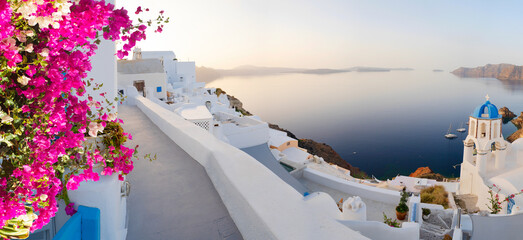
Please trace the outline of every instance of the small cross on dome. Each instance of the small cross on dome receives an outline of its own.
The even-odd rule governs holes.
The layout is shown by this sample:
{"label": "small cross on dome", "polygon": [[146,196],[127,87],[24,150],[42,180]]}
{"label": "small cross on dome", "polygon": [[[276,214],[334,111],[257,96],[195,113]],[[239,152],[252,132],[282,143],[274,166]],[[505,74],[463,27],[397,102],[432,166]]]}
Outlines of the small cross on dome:
{"label": "small cross on dome", "polygon": [[488,94],[485,96],[485,97],[488,102],[490,98]]}

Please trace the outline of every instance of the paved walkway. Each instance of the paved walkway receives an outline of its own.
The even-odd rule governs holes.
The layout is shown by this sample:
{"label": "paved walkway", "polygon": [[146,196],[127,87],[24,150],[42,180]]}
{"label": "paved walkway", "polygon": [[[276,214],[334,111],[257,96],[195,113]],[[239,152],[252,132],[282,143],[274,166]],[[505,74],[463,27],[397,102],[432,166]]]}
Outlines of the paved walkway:
{"label": "paved walkway", "polygon": [[170,139],[136,107],[128,106],[119,106],[119,117],[125,121],[124,129],[133,135],[133,139],[129,145],[136,144],[140,146],[138,150],[140,155],[147,153],[157,153],[157,161],[150,162],[142,159],[134,162],[135,170],[127,177],[131,183],[131,192],[127,202],[127,206],[129,218],[127,240],[158,239],[200,239],[219,240],[224,239],[231,240],[242,239],[241,235],[209,178],[204,168]]}
{"label": "paved walkway", "polygon": [[256,146],[240,149],[245,152],[257,160],[288,184],[301,194],[308,192],[308,189],[305,187],[295,178],[286,170],[283,167],[274,157],[270,151],[269,147],[265,144],[261,144]]}

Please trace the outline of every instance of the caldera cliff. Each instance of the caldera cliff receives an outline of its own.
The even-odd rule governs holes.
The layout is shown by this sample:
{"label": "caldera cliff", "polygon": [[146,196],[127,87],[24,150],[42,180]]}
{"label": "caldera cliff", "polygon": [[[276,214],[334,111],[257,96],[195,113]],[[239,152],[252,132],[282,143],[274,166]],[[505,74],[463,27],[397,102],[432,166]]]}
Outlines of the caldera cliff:
{"label": "caldera cliff", "polygon": [[507,136],[507,141],[512,142],[520,138],[523,138],[523,112],[521,112],[521,114],[519,117],[512,120],[511,121],[517,128],[518,130],[512,134],[508,137]]}
{"label": "caldera cliff", "polygon": [[489,64],[479,67],[473,68],[469,68],[461,67],[451,72],[455,75],[460,77],[481,78],[496,78],[500,80],[523,80],[523,66],[519,66],[511,64]]}

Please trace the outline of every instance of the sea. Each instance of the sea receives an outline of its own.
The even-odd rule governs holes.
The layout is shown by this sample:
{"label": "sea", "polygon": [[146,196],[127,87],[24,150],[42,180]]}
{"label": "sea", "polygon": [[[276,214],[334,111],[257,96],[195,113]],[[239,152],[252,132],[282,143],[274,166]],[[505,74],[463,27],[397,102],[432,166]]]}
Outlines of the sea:
{"label": "sea", "polygon": [[[491,78],[460,78],[448,72],[434,72],[430,70],[414,70],[408,71],[374,72],[351,72],[320,75],[295,73],[259,76],[232,76],[220,78],[208,83],[206,87],[219,87],[242,101],[245,109],[258,116],[263,120],[289,130],[301,138],[307,138],[330,145],[347,162],[380,179],[391,178],[399,174],[408,175],[420,167],[430,167],[433,171],[448,177],[459,177],[463,151],[463,142],[468,132],[460,133],[455,130],[460,127],[469,128],[466,124],[469,116],[475,108],[485,102],[485,97],[488,93],[491,102],[499,108],[506,106],[518,116],[523,110],[523,81],[502,81]],[[517,129],[511,122],[502,126],[503,136],[507,137]],[[449,140],[444,137],[450,127],[450,132],[457,134],[458,138]]]}

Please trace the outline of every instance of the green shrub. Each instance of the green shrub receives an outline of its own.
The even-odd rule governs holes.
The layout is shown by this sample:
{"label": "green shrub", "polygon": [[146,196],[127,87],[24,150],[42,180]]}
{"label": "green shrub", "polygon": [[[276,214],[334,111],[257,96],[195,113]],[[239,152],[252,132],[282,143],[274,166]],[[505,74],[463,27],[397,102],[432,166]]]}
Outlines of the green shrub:
{"label": "green shrub", "polygon": [[426,208],[422,208],[422,213],[425,217],[426,216],[430,215],[431,211],[431,210]]}
{"label": "green shrub", "polygon": [[420,195],[421,201],[422,203],[426,203],[442,205],[445,209],[449,207],[448,198],[448,194],[445,190],[443,186],[439,185],[434,186],[426,188],[422,190]]}
{"label": "green shrub", "polygon": [[396,206],[396,211],[402,213],[407,212],[409,209],[406,203],[407,203],[409,196],[409,195],[404,188],[402,192],[401,193],[401,198],[399,203],[397,207]]}
{"label": "green shrub", "polygon": [[421,196],[421,202],[424,203],[430,203],[434,202],[435,197],[430,193],[422,193]]}

